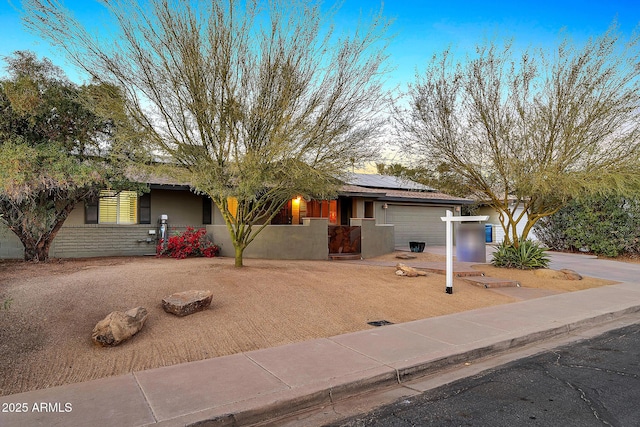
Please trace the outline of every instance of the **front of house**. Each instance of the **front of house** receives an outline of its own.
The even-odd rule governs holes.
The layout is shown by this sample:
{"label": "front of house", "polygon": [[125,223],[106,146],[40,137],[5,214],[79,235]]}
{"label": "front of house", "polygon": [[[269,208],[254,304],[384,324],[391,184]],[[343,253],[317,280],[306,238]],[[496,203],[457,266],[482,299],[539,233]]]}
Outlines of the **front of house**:
{"label": "front of house", "polygon": [[[477,211],[478,215],[485,215],[489,216],[487,223],[487,225],[491,226],[490,231],[488,231],[487,241],[498,244],[503,242],[505,237],[505,230],[508,221],[505,218],[501,219],[498,211],[492,207],[482,203],[478,203],[479,205]],[[523,207],[519,206],[514,209],[515,199],[509,203],[509,209],[512,210],[515,218],[522,216],[516,227],[518,235],[521,236],[527,222],[528,216]],[[528,239],[536,241],[537,239],[534,230],[531,230],[528,235]]]}
{"label": "front of house", "polygon": [[[461,206],[473,202],[440,193],[419,184],[389,176],[353,174],[348,183],[343,186],[337,198],[323,201],[305,200],[299,196],[289,201],[271,223],[262,231],[245,251],[246,258],[289,259],[326,259],[334,255],[351,254],[366,258],[390,252],[397,248],[409,248],[409,241],[421,241],[429,245],[444,245],[445,225],[440,219],[448,209],[458,213]],[[63,258],[109,256],[137,256],[154,254],[160,230],[159,217],[166,214],[170,234],[182,231],[188,226],[198,228],[205,227],[215,243],[221,246],[221,256],[233,256],[233,248],[223,217],[209,198],[192,192],[189,186],[173,183],[167,180],[156,179],[149,184],[150,192],[139,196],[131,191],[114,194],[104,193],[97,203],[82,203],[75,208],[54,240],[50,252],[50,257]],[[0,258],[23,258],[22,243],[5,227],[0,225]]]}

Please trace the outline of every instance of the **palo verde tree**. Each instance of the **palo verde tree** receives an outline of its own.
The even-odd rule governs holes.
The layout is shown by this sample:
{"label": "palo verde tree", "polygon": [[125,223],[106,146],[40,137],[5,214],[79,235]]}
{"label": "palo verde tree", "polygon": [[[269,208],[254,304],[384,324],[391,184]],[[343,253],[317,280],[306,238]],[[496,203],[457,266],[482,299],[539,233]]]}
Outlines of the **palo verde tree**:
{"label": "palo verde tree", "polygon": [[69,214],[77,203],[97,196],[100,189],[108,187],[117,188],[126,182],[116,167],[114,152],[127,153],[124,149],[112,150],[116,146],[124,147],[114,136],[118,120],[106,119],[96,112],[98,104],[114,113],[122,102],[113,89],[100,85],[90,85],[79,87],[67,80],[63,73],[47,59],[38,60],[33,53],[20,51],[7,58],[7,77],[0,80],[0,219],[24,244],[24,259],[32,261],[44,261],[48,259],[50,245]]}
{"label": "palo verde tree", "polygon": [[158,150],[169,155],[188,172],[188,178],[196,189],[209,195],[222,214],[235,247],[235,266],[242,266],[243,251],[289,199],[296,196],[323,198],[336,192],[336,178],[351,167],[354,160],[365,162],[375,154],[371,144],[379,127],[378,117],[385,97],[381,86],[384,73],[387,21],[379,14],[372,15],[367,24],[354,23],[351,33],[337,34],[332,24],[335,8],[326,14],[315,0],[236,0],[197,2],[163,0],[133,1],[103,1],[118,31],[108,38],[101,39],[90,34],[55,0],[28,0],[23,2],[27,26],[64,49],[72,60],[95,78],[120,87],[126,95],[131,114],[148,132]]}
{"label": "palo verde tree", "polygon": [[[408,90],[408,108],[398,108],[400,131],[406,142],[405,148],[432,168],[443,167],[457,174],[459,184],[466,188],[467,194],[483,199],[499,212],[505,224],[505,243],[517,247],[538,220],[555,212],[570,199],[582,194],[637,191],[639,182],[640,129],[640,47],[637,33],[627,40],[619,37],[615,23],[607,32],[579,47],[566,38],[551,52],[531,48],[517,55],[511,43],[501,46],[491,42],[477,47],[476,55],[457,62],[449,51],[435,57]],[[526,215],[527,219],[522,234],[518,235],[516,226]]]}

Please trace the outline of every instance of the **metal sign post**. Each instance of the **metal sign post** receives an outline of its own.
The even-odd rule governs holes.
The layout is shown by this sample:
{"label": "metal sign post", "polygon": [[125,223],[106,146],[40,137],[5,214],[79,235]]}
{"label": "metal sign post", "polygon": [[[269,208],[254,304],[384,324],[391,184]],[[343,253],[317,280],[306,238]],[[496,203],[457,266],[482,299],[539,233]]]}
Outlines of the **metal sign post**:
{"label": "metal sign post", "polygon": [[453,294],[453,222],[475,222],[488,220],[489,216],[453,216],[452,211],[448,210],[446,212],[446,217],[441,217],[441,220],[446,223],[446,287],[445,292],[449,294]]}

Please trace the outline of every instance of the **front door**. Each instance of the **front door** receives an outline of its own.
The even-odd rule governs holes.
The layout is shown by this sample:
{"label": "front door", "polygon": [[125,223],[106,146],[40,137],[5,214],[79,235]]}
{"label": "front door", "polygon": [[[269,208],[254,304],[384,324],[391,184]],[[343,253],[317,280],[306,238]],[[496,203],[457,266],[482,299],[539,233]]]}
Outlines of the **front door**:
{"label": "front door", "polygon": [[352,199],[348,197],[340,196],[338,200],[340,215],[340,225],[349,226],[350,224],[350,220],[352,216]]}
{"label": "front door", "polygon": [[289,200],[272,220],[271,223],[273,225],[286,225],[292,223],[292,202],[293,201]]}

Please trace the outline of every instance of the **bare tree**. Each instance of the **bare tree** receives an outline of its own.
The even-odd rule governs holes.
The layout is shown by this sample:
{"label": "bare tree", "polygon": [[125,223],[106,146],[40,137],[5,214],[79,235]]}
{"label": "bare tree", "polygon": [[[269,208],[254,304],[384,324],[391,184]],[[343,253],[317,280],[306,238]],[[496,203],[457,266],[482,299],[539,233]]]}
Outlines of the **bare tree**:
{"label": "bare tree", "polygon": [[[553,52],[529,49],[516,56],[510,43],[500,46],[492,42],[477,48],[477,56],[456,62],[449,50],[434,58],[408,91],[409,108],[397,108],[400,132],[406,142],[405,148],[435,170],[439,167],[454,171],[469,194],[484,199],[499,212],[505,224],[505,242],[517,247],[540,218],[553,214],[571,198],[581,194],[612,191],[622,192],[637,191],[639,187],[640,125],[640,55],[638,34],[625,41],[619,37],[615,23],[604,35],[590,40],[582,47],[577,47],[566,38]],[[527,214],[523,233],[519,235],[515,227]]]}
{"label": "bare tree", "polygon": [[[242,266],[243,251],[289,199],[294,196],[325,197],[336,192],[336,179],[352,165],[351,160],[367,161],[376,154],[372,143],[379,128],[379,115],[385,100],[382,84],[388,23],[380,13],[373,15],[369,24],[355,23],[350,34],[338,35],[330,22],[336,9],[323,13],[319,2],[282,0],[239,0],[196,2],[157,0],[146,1],[116,0],[103,2],[117,25],[118,31],[111,39],[95,37],[87,32],[57,0],[26,0],[24,4],[26,26],[62,47],[73,61],[96,79],[117,85],[126,92],[131,116],[152,135],[152,142],[184,167],[196,189],[209,195],[222,213],[235,247],[236,266]],[[230,209],[229,198],[237,199],[237,209]]]}

